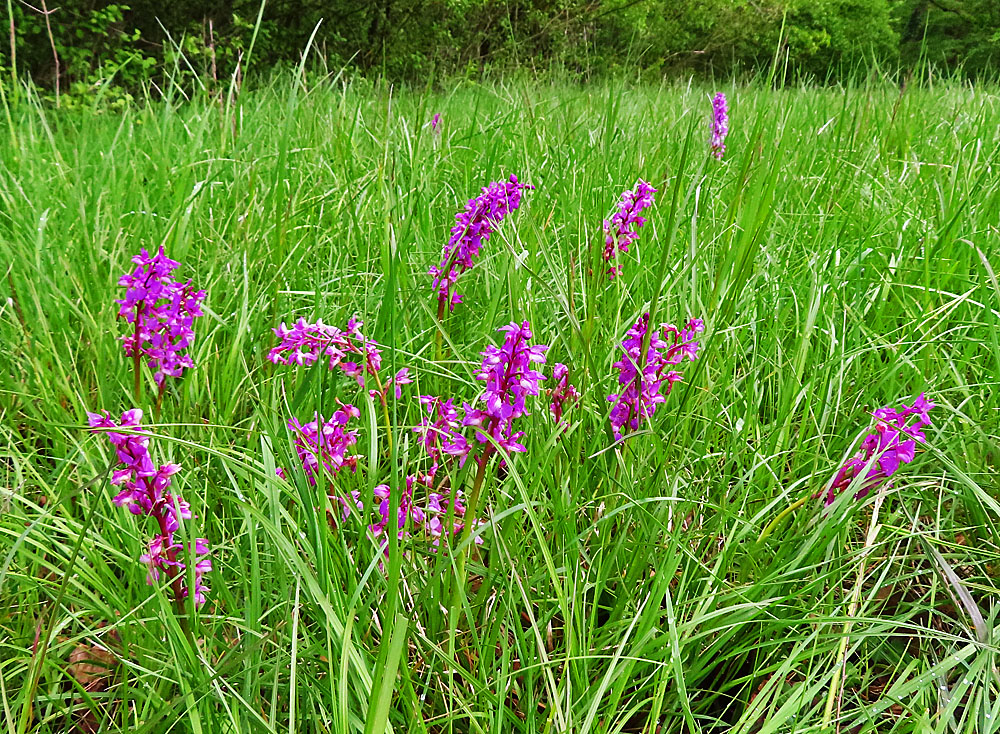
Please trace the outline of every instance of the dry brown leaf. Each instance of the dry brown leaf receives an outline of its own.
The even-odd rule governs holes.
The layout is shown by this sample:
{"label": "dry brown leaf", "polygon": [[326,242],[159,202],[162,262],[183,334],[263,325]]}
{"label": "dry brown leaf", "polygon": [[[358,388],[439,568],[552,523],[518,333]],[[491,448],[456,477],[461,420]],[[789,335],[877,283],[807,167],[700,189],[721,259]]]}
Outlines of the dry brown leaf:
{"label": "dry brown leaf", "polygon": [[114,656],[106,649],[99,646],[80,644],[70,653],[68,671],[79,684],[88,692],[98,692],[104,690],[108,685],[115,662]]}

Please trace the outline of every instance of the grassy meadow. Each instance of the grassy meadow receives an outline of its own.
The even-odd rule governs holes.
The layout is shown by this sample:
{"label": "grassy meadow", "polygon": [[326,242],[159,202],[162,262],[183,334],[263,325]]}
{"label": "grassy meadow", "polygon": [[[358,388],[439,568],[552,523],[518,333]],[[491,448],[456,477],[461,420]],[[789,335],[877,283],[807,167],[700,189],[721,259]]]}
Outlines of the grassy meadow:
{"label": "grassy meadow", "polygon": [[[284,81],[230,100],[170,98],[124,109],[58,111],[5,89],[0,136],[0,706],[2,732],[699,732],[1000,732],[1000,486],[1000,159],[1000,99],[995,88],[937,85],[801,88],[599,85],[580,87],[511,82],[426,94],[383,86]],[[327,493],[305,481],[286,422],[332,412],[338,400],[358,406],[357,470],[326,479],[337,495],[392,485],[428,464],[413,428],[422,418],[419,394],[474,402],[481,351],[504,338],[496,328],[525,319],[548,351],[544,373],[564,362],[582,396],[556,427],[545,394],[528,399],[523,452],[489,464],[478,503],[476,536],[434,547],[422,537],[392,539],[385,557],[357,515],[331,526]],[[166,584],[148,585],[141,556],[154,527],[112,503],[114,452],[105,437],[87,430],[87,411],[121,412],[143,407],[154,459],[183,467],[172,479],[193,510],[181,534],[207,538],[213,551],[207,603],[178,610]],[[181,264],[175,274],[207,292],[186,374],[169,379],[157,418],[155,384],[145,368],[138,403],[116,303],[134,254],[160,247]],[[607,421],[625,332],[649,310],[655,323],[705,319],[700,354],[647,425],[616,442]],[[381,347],[386,374],[408,366],[414,379],[386,409],[340,372],[271,364],[274,326],[303,317],[342,327],[355,315]],[[922,392],[937,405],[914,460],[866,498],[815,499],[872,428],[874,409],[911,402]],[[532,185],[458,284],[466,299],[438,325],[428,268],[438,263],[456,213],[487,184],[514,175]],[[603,278],[601,222],[640,177],[660,191],[619,278]],[[721,89],[730,99],[730,132],[723,162],[708,155],[710,96]],[[469,490],[474,471],[454,471],[453,481]]]}

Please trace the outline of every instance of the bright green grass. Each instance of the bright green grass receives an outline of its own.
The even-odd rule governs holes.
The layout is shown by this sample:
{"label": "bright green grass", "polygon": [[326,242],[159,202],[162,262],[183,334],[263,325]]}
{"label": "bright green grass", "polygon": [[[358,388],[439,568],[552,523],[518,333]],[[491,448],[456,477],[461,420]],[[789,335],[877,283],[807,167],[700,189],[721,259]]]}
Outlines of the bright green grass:
{"label": "bright green grass", "polygon": [[[232,110],[204,101],[69,116],[10,99],[0,140],[0,584],[0,731],[65,732],[90,709],[105,731],[578,732],[997,731],[1000,720],[998,490],[1000,267],[1000,102],[994,89],[975,88],[729,89],[732,120],[726,160],[720,165],[706,155],[710,89],[501,85],[436,95],[284,83],[243,97]],[[454,557],[404,543],[383,569],[359,524],[328,528],[321,495],[293,473],[291,485],[274,478],[274,465],[294,466],[285,421],[342,400],[361,405],[358,473],[335,478],[341,492],[401,479],[422,456],[412,431],[422,392],[473,399],[478,352],[512,319],[529,319],[552,361],[568,362],[585,395],[561,440],[539,398],[524,423],[528,453],[514,456],[506,479],[491,471],[484,495],[484,544],[470,556],[453,618]],[[140,247],[162,246],[209,295],[193,352],[197,367],[170,386],[152,445],[155,456],[184,464],[176,482],[198,516],[189,530],[214,544],[212,590],[188,644],[170,604],[136,560],[152,528],[111,504],[108,442],[85,431],[85,410],[132,408],[130,364],[120,350],[116,282]],[[702,353],[645,432],[613,447],[605,426],[617,343],[658,292],[656,320],[706,319]],[[387,369],[412,366],[419,381],[392,407],[397,451],[389,458],[384,422],[354,383],[320,370],[275,369],[265,359],[276,322],[304,316],[340,326],[354,313],[385,348]],[[822,487],[871,424],[870,411],[924,392],[938,404],[928,442],[887,491],[857,503],[846,495],[827,513],[810,500],[759,544],[760,533],[785,507]],[[467,299],[447,321],[443,360],[435,358],[434,303],[427,276],[459,208],[486,183],[513,173],[536,185],[460,286]],[[623,278],[612,285],[586,275],[598,252],[600,221],[639,176],[661,189]],[[73,648],[100,643],[117,658],[107,690],[86,694],[66,670]],[[444,118],[440,142],[425,125],[436,111]],[[151,422],[151,381],[141,404]]]}

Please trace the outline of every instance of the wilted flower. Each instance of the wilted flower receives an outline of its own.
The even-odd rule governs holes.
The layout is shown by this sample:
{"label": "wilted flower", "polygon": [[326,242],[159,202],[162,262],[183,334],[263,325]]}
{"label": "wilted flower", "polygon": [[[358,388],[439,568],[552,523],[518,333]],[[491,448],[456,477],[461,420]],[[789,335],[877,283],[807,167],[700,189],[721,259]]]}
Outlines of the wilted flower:
{"label": "wilted flower", "polygon": [[[605,261],[609,263],[616,258],[619,252],[629,252],[629,247],[638,237],[638,229],[642,227],[646,220],[639,213],[654,204],[654,194],[658,191],[640,178],[634,190],[626,190],[620,197],[617,210],[610,220],[604,220],[603,225],[605,246],[603,256]],[[607,272],[611,280],[621,273],[623,266],[611,266]]]}
{"label": "wilted flower", "polygon": [[146,358],[157,385],[162,387],[166,376],[180,377],[184,369],[194,366],[191,357],[181,352],[191,346],[194,336],[192,327],[194,318],[202,315],[201,303],[205,298],[205,290],[195,290],[190,282],[173,281],[172,273],[180,264],[166,257],[162,245],[153,257],[144,249],[132,259],[137,268],[119,278],[119,284],[127,289],[124,298],[114,301],[120,306],[118,315],[133,326],[132,331],[122,337],[125,353],[136,360],[136,368],[141,357]]}
{"label": "wilted flower", "polygon": [[184,559],[194,559],[194,598],[198,604],[204,603],[208,589],[202,577],[212,569],[207,539],[195,538],[193,551],[174,539],[174,534],[179,530],[181,520],[192,518],[190,506],[180,495],[170,493],[171,477],[181,470],[178,464],[164,464],[155,469],[148,451],[148,436],[142,431],[141,420],[144,412],[136,408],[125,412],[117,424],[108,412],[88,413],[88,422],[92,429],[126,428],[135,433],[125,434],[112,431],[105,432],[124,467],[113,472],[112,484],[124,488],[112,499],[116,505],[127,508],[132,514],[149,516],[155,518],[160,532],[150,541],[147,552],[139,558],[149,569],[147,580],[150,585],[159,579],[161,570],[168,578],[177,603],[188,595]]}
{"label": "wilted flower", "polygon": [[460,274],[472,267],[482,245],[508,213],[519,208],[522,189],[534,189],[531,185],[519,183],[515,174],[506,182],[493,182],[483,189],[479,196],[469,200],[464,211],[456,214],[456,225],[451,229],[452,235],[444,249],[441,263],[430,268],[429,274],[433,276],[433,288],[438,292],[439,306],[439,316],[443,315],[445,304],[451,309],[462,300],[462,296],[454,291],[455,282]]}
{"label": "wilted flower", "polygon": [[874,431],[864,438],[860,450],[842,466],[827,489],[814,497],[823,497],[826,505],[832,504],[839,493],[848,487],[874,458],[874,462],[865,475],[854,497],[862,500],[870,491],[885,483],[903,464],[910,463],[915,457],[916,442],[924,443],[926,439],[922,429],[930,425],[928,411],[936,406],[926,399],[922,392],[911,406],[902,405],[902,410],[898,412],[888,406],[878,409],[873,414],[877,422]]}
{"label": "wilted flower", "polygon": [[725,150],[725,139],[728,133],[729,125],[727,102],[725,94],[719,91],[712,99],[713,115],[711,126],[712,133],[711,146],[711,152],[718,160],[722,160]]}
{"label": "wilted flower", "polygon": [[[691,319],[683,330],[669,324],[663,324],[650,335],[649,345],[645,357],[641,355],[642,343],[649,326],[649,316],[647,312],[628,332],[622,344],[624,355],[614,366],[619,372],[619,383],[623,388],[620,393],[608,395],[607,399],[614,404],[610,414],[610,419],[616,439],[621,439],[623,427],[627,426],[633,431],[638,430],[643,420],[653,416],[657,405],[664,402],[674,383],[682,379],[682,373],[668,368],[678,365],[685,359],[693,361],[697,356],[699,345],[694,339],[696,334],[705,330],[702,319]],[[661,395],[661,389],[665,383],[666,389]]]}

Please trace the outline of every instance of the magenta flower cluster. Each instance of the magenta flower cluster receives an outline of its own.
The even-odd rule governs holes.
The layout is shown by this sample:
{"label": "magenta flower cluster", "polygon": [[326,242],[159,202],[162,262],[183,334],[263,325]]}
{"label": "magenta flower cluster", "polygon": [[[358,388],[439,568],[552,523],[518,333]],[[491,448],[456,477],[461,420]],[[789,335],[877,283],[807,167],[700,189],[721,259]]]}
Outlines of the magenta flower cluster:
{"label": "magenta flower cluster", "polygon": [[122,337],[125,353],[136,360],[136,367],[141,358],[145,357],[157,385],[162,387],[166,376],[180,377],[184,369],[194,366],[190,356],[181,353],[193,343],[193,318],[202,315],[201,304],[206,295],[204,290],[195,290],[190,282],[174,281],[172,273],[180,264],[166,257],[162,245],[153,257],[144,249],[132,259],[137,268],[119,278],[119,284],[127,289],[124,298],[115,301],[120,306],[118,315],[133,326],[131,332]]}
{"label": "magenta flower cluster", "polygon": [[[317,415],[313,421],[304,425],[293,419],[288,422],[297,454],[309,483],[315,487],[322,476],[333,477],[346,467],[353,473],[356,469],[358,456],[349,454],[351,448],[357,444],[357,432],[348,428],[350,421],[358,418],[360,414],[354,406],[341,404],[329,422]],[[449,507],[453,507],[452,533],[462,532],[465,510],[460,489],[452,494],[434,491],[434,480],[438,465],[436,461],[427,473],[406,476],[406,488],[400,497],[395,530],[401,540],[416,535],[424,535],[436,546],[445,531],[443,521],[447,518]],[[388,553],[388,531],[391,521],[390,486],[381,483],[373,489],[373,504],[379,519],[368,526],[369,532],[384,551]],[[359,490],[353,490],[346,497],[331,488],[329,492],[331,502],[340,507],[342,518],[346,520],[354,511],[364,513],[365,505]],[[427,450],[433,456],[441,456],[441,450],[433,446]],[[415,486],[424,490],[421,500],[414,497]],[[277,469],[278,475],[285,479],[285,469]],[[334,517],[331,522],[336,525],[338,519]],[[458,437],[466,447],[464,438]]]}
{"label": "magenta flower cluster", "polygon": [[[485,446],[475,459],[482,472],[498,446],[511,453],[527,451],[520,441],[525,432],[515,430],[514,421],[527,414],[526,397],[540,395],[540,383],[546,377],[532,366],[544,362],[548,346],[529,344],[533,336],[528,320],[520,324],[513,322],[499,329],[505,336],[501,346],[490,345],[481,353],[482,361],[475,378],[485,383],[484,392],[471,404],[464,402],[460,411],[453,400],[427,395],[419,397],[425,413],[419,425],[413,429],[432,462],[428,473],[407,476],[407,489],[400,501],[398,532],[403,533],[407,519],[437,544],[445,529],[443,523],[451,507],[453,514],[451,531],[458,534],[463,530],[465,510],[460,489],[450,493],[428,491],[424,506],[418,506],[413,499],[413,486],[420,484],[432,490],[435,476],[444,475],[439,489],[448,482],[448,474],[439,470],[452,461],[462,467],[474,449],[464,434],[466,428],[472,427],[476,440]],[[382,513],[383,525],[371,528],[373,533],[384,529],[388,521],[387,494]],[[482,521],[471,519],[474,526]]]}
{"label": "magenta flower cluster", "polygon": [[886,483],[902,465],[914,460],[916,444],[926,442],[926,437],[922,429],[930,424],[928,412],[936,406],[926,399],[922,392],[910,407],[903,403],[901,412],[887,406],[880,408],[873,413],[877,423],[874,430],[864,438],[860,450],[841,467],[828,488],[815,497],[823,496],[827,506],[833,503],[837,495],[852,484],[868,465],[872,463],[860,483],[860,488],[854,495],[855,499],[863,499],[871,491]]}
{"label": "magenta flower cluster", "polygon": [[725,139],[729,130],[729,123],[727,101],[725,94],[719,91],[712,99],[713,115],[711,125],[711,151],[715,158],[721,160],[725,152]]}
{"label": "magenta flower cluster", "polygon": [[519,442],[524,432],[514,430],[514,421],[527,413],[526,396],[540,394],[540,382],[546,377],[531,365],[545,362],[546,345],[531,345],[528,341],[534,337],[527,320],[518,325],[515,321],[499,329],[505,336],[503,344],[499,347],[491,344],[482,354],[482,364],[475,378],[486,383],[484,391],[480,398],[482,409],[465,405],[464,425],[475,427],[475,439],[487,446],[477,459],[481,464],[488,460],[494,448],[494,442],[508,452],[523,452],[527,449]]}
{"label": "magenta flower cluster", "polygon": [[530,184],[519,183],[515,175],[511,175],[508,182],[491,182],[478,197],[469,200],[465,210],[455,215],[456,223],[451,230],[452,235],[443,251],[443,257],[439,265],[430,268],[429,273],[433,278],[432,286],[438,294],[439,304],[439,317],[443,315],[445,304],[451,310],[462,301],[462,296],[453,289],[458,277],[473,266],[483,244],[507,214],[519,208],[523,189],[534,189]]}
{"label": "magenta flower cluster", "polygon": [[433,132],[438,132],[439,124],[440,126],[441,117],[440,113],[435,113],[431,121],[431,127]]}
{"label": "magenta flower cluster", "polygon": [[[422,537],[430,542],[432,546],[439,546],[441,538],[447,534],[459,535],[463,529],[466,510],[460,489],[450,493],[435,490],[435,470],[422,474],[411,474],[406,477],[405,487],[399,499],[394,529],[399,540]],[[368,525],[368,531],[387,556],[388,551],[391,516],[391,490],[388,484],[380,484],[373,489],[375,510],[378,514],[378,520]],[[343,519],[347,519],[355,511],[363,514],[364,504],[358,491],[352,491],[349,499],[339,498]],[[416,497],[414,490],[417,486],[423,490],[421,499]],[[473,527],[480,525],[482,521],[474,520]],[[477,537],[475,542],[482,545],[482,539]],[[448,523],[449,511],[452,518]]]}
{"label": "magenta flower cluster", "polygon": [[208,588],[203,576],[212,569],[207,539],[198,538],[186,547],[174,537],[183,520],[192,518],[189,504],[178,494],[170,493],[171,477],[181,469],[179,465],[169,463],[156,467],[151,459],[148,448],[149,437],[142,431],[141,420],[144,413],[137,408],[125,412],[117,424],[108,412],[88,413],[89,424],[92,429],[127,429],[131,433],[121,433],[111,430],[106,433],[123,467],[114,471],[111,484],[123,487],[113,500],[116,505],[127,508],[132,514],[150,516],[157,522],[159,533],[149,542],[147,552],[139,558],[149,567],[147,582],[151,584],[158,580],[162,572],[168,578],[175,601],[179,602],[189,594],[185,570],[188,562],[194,561],[194,599],[199,604],[205,603]]}
{"label": "magenta flower cluster", "polygon": [[693,361],[697,356],[699,345],[694,339],[696,335],[705,329],[702,319],[691,319],[683,330],[669,324],[662,324],[650,334],[647,352],[642,356],[642,344],[649,328],[649,315],[647,312],[627,333],[622,345],[624,352],[620,360],[613,365],[619,372],[618,380],[622,388],[621,392],[608,395],[607,400],[614,404],[609,415],[616,439],[622,439],[622,429],[627,427],[633,431],[638,430],[642,422],[654,415],[657,405],[665,402],[674,383],[682,380],[682,374],[671,368],[680,364],[686,359]]}
{"label": "magenta flower cluster", "polygon": [[[628,252],[630,246],[638,237],[638,229],[642,227],[646,220],[640,215],[643,210],[654,205],[654,195],[658,191],[640,178],[634,190],[626,190],[620,197],[617,210],[609,220],[605,218],[603,225],[605,247],[603,257],[606,262],[611,263],[619,253]],[[613,279],[622,272],[622,266],[612,266],[607,271],[609,278]]]}
{"label": "magenta flower cluster", "polygon": [[423,395],[419,399],[426,412],[419,425],[413,429],[418,436],[432,462],[432,472],[449,457],[458,460],[460,466],[464,465],[471,448],[463,433],[463,417],[455,406],[453,399],[443,400],[438,397]]}
{"label": "magenta flower cluster", "polygon": [[321,319],[312,324],[301,318],[290,327],[283,322],[273,330],[281,342],[269,352],[268,359],[276,364],[307,366],[313,364],[321,357],[327,357],[329,370],[341,369],[345,375],[355,379],[362,388],[366,384],[365,374],[373,378],[378,388],[369,391],[373,398],[378,396],[383,402],[387,399],[388,390],[392,388],[397,399],[401,397],[401,386],[412,382],[408,368],[401,369],[391,378],[384,383],[379,380],[382,358],[378,343],[363,336],[360,330],[363,323],[352,317],[348,322],[346,330],[325,324]]}
{"label": "magenta flower cluster", "polygon": [[[286,423],[292,433],[294,446],[309,483],[314,486],[325,471],[329,476],[333,476],[346,466],[353,472],[356,468],[358,457],[349,453],[350,449],[357,444],[357,431],[347,429],[349,421],[360,416],[360,411],[352,405],[341,403],[339,408],[328,421],[317,413],[312,421],[303,425],[294,417]],[[282,470],[278,475],[285,476]]]}
{"label": "magenta flower cluster", "polygon": [[[451,532],[462,532],[465,510],[460,489],[450,493],[434,490],[433,481],[440,463],[447,457],[456,457],[463,464],[469,452],[469,443],[461,434],[463,424],[453,403],[423,396],[420,401],[428,408],[428,417],[417,430],[432,462],[429,472],[407,475],[406,488],[399,500],[398,516],[394,524],[390,517],[390,492],[388,484],[377,485],[374,490],[374,505],[379,519],[367,526],[370,533],[387,553],[389,527],[395,525],[400,538],[420,535],[429,538],[435,546],[445,531],[443,523],[451,508],[452,513]],[[338,368],[364,386],[366,377],[373,377],[377,383],[381,364],[381,356],[377,343],[364,338],[360,331],[361,322],[351,319],[344,331],[320,322],[309,323],[301,319],[290,328],[283,323],[274,331],[280,342],[267,356],[273,363],[293,365],[310,365],[325,357],[331,370]],[[357,442],[357,432],[348,425],[361,414],[354,406],[341,404],[329,421],[316,414],[311,422],[304,424],[293,418],[288,422],[297,454],[309,483],[315,487],[323,475],[333,478],[345,467],[355,472],[358,457],[350,453]],[[364,511],[364,501],[357,489],[345,496],[330,489],[331,502],[340,506],[344,520],[355,510]],[[408,369],[402,369],[378,390],[369,391],[384,398],[389,388],[394,386],[396,398],[401,397],[401,386],[412,382]],[[414,498],[415,487],[423,488],[422,498]],[[278,475],[286,478],[286,470],[278,468]]]}

